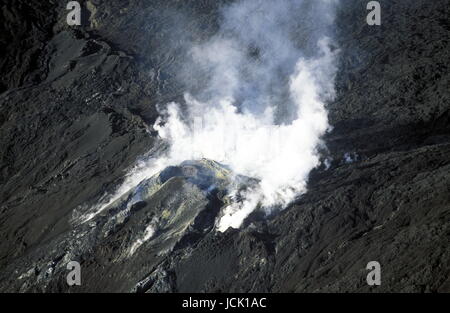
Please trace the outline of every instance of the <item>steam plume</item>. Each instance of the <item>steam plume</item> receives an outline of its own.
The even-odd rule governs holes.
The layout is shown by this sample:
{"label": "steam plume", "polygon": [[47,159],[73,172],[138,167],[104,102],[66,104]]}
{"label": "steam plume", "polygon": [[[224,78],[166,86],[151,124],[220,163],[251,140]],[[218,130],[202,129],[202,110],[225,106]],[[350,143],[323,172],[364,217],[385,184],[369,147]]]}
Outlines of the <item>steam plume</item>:
{"label": "steam plume", "polygon": [[[192,49],[193,66],[203,70],[209,81],[208,87],[194,97],[188,92],[185,96],[185,111],[178,103],[169,104],[164,118],[157,121],[155,127],[161,138],[169,142],[171,147],[166,159],[168,164],[178,164],[184,160],[205,158],[215,160],[228,165],[236,173],[260,179],[259,185],[240,195],[245,200],[228,205],[218,224],[218,230],[223,231],[230,227],[239,227],[243,220],[260,204],[268,213],[275,208],[284,207],[297,196],[306,191],[306,183],[309,172],[320,163],[317,148],[321,142],[320,138],[329,127],[324,103],[334,97],[335,53],[331,51],[329,38],[325,36],[327,24],[332,23],[333,1],[285,1],[239,1],[224,9],[222,29],[209,41]],[[306,35],[302,42],[296,42],[291,39],[305,28],[295,20],[303,17],[305,22],[314,21],[316,27]],[[199,72],[191,67],[191,72]],[[232,189],[231,194],[238,192]]]}
{"label": "steam plume", "polygon": [[284,207],[305,191],[309,172],[320,163],[317,149],[321,144],[321,137],[329,128],[325,103],[334,97],[334,79],[336,71],[336,50],[332,48],[328,27],[333,23],[336,0],[241,0],[224,7],[221,13],[221,24],[218,32],[206,42],[194,45],[188,50],[191,60],[181,72],[186,79],[187,90],[182,103],[169,103],[154,126],[162,140],[168,143],[170,148],[165,154],[151,161],[151,165],[141,167],[137,174],[129,176],[121,190],[129,189],[133,183],[155,173],[168,165],[176,165],[186,160],[206,158],[228,165],[235,173],[259,179],[259,184],[244,191],[230,190],[230,197],[243,200],[233,202],[223,210],[216,229],[223,231],[230,227],[239,227],[245,218],[257,207],[261,207],[268,213]]}

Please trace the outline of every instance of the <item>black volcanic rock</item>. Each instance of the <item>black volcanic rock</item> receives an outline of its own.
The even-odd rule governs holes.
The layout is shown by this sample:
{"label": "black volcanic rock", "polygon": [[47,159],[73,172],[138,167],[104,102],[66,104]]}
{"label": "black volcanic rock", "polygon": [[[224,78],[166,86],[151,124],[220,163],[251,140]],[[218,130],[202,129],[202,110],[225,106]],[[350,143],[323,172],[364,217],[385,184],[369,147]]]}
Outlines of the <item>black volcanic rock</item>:
{"label": "black volcanic rock", "polygon": [[[2,278],[1,286],[7,290],[12,288],[22,291],[31,290],[38,291],[53,290],[53,284],[55,280],[64,282],[66,271],[66,264],[72,260],[81,260],[83,265],[92,258],[106,262],[102,266],[108,266],[113,271],[126,287],[123,291],[130,290],[140,291],[160,288],[160,282],[153,282],[150,287],[148,282],[138,282],[143,271],[161,267],[161,262],[175,251],[189,249],[207,234],[214,232],[215,222],[223,203],[220,194],[227,194],[225,189],[230,184],[229,171],[215,162],[204,160],[199,161],[187,161],[176,167],[169,167],[150,178],[144,180],[136,187],[104,207],[94,207],[94,211],[82,207],[76,208],[69,233],[63,233],[52,238],[39,249],[28,254],[5,267],[5,272],[9,273],[9,278]],[[110,281],[100,281],[94,273],[83,280],[95,289],[111,291],[116,290],[116,285]],[[125,265],[129,262],[136,262],[133,272]],[[21,272],[17,267],[18,263],[26,271]]]}
{"label": "black volcanic rock", "polygon": [[[70,27],[65,24],[65,2],[8,0],[1,6],[0,112],[0,291],[77,292],[83,291],[146,292],[292,292],[343,291],[449,292],[450,149],[449,40],[448,0],[383,1],[381,27],[368,27],[365,21],[367,1],[342,1],[336,20],[337,43],[340,50],[340,68],[336,81],[337,99],[328,105],[332,130],[325,139],[330,168],[317,168],[311,173],[307,193],[282,212],[268,219],[251,216],[241,229],[217,233],[213,225],[223,204],[220,191],[224,186],[205,164],[194,162],[166,169],[158,182],[147,180],[84,224],[73,219],[86,207],[93,207],[104,194],[111,194],[122,183],[124,175],[140,157],[146,158],[162,147],[151,126],[157,117],[156,106],[180,99],[184,90],[177,69],[187,60],[183,42],[207,40],[217,29],[218,10],[226,1],[85,1],[83,27]],[[66,264],[72,260],[80,261],[82,268],[82,286],[70,288],[66,283]],[[382,265],[382,286],[370,287],[366,285],[367,263],[374,260]],[[178,28],[176,12],[182,12],[192,21],[187,29]],[[162,185],[132,201],[133,196],[156,183]],[[130,250],[137,241],[141,244],[130,255]],[[218,183],[211,193],[207,192],[212,183]]]}

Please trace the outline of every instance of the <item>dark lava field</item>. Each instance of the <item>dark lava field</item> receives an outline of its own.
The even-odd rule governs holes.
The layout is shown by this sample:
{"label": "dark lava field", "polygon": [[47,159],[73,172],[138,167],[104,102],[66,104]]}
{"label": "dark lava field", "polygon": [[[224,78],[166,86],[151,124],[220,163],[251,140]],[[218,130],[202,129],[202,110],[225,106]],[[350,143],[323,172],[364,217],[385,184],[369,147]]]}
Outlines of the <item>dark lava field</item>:
{"label": "dark lava field", "polygon": [[[268,217],[255,213],[249,215],[240,228],[217,233],[214,223],[222,206],[228,172],[218,163],[208,160],[186,161],[144,181],[86,223],[76,223],[77,213],[83,206],[95,205],[103,195],[114,191],[137,161],[158,149],[160,143],[152,127],[158,117],[158,106],[182,99],[185,88],[179,69],[187,60],[183,41],[205,41],[218,30],[220,8],[234,0],[140,0],[82,1],[82,26],[68,26],[66,1],[2,0],[0,11],[0,292],[400,292],[450,292],[450,23],[449,0],[382,1],[382,25],[367,26],[367,0],[342,0],[337,8],[335,23],[335,44],[340,49],[337,75],[335,81],[336,97],[326,105],[331,129],[324,137],[323,157],[332,160],[328,166],[319,166],[311,171],[306,192],[281,212]],[[66,279],[69,261],[79,261],[82,272],[82,286],[68,286]],[[369,286],[366,280],[370,260],[381,263],[381,286]],[[148,221],[155,221],[158,230],[150,240],[144,241]],[[204,177],[217,188],[212,192],[205,192]],[[129,204],[138,193],[142,201]],[[183,19],[185,28],[175,27]],[[307,25],[314,26],[314,21],[304,20]],[[126,215],[120,209],[129,206]]]}

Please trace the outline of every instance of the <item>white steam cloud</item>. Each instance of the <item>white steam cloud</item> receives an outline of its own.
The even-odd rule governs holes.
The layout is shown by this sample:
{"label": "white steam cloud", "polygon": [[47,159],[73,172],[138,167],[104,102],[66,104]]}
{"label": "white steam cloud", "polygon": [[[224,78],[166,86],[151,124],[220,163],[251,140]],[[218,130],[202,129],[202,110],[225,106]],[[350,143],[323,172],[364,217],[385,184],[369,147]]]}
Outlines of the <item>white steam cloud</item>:
{"label": "white steam cloud", "polygon": [[[220,28],[217,34],[204,43],[193,46],[190,50],[192,61],[181,72],[193,82],[186,82],[188,88],[182,104],[169,103],[154,126],[161,138],[169,144],[169,148],[165,154],[152,161],[152,165],[138,170],[139,179],[154,173],[168,165],[177,165],[186,160],[193,160],[205,158],[217,161],[230,167],[234,173],[256,178],[260,183],[244,191],[230,190],[230,199],[241,199],[231,202],[223,211],[217,225],[218,231],[224,231],[229,227],[237,228],[252,211],[260,206],[267,212],[284,207],[305,191],[309,172],[319,164],[318,148],[321,144],[321,137],[329,128],[325,103],[334,97],[334,79],[336,71],[336,52],[326,31],[333,21],[336,1],[326,0],[241,0],[223,8]],[[198,85],[204,86],[199,93],[191,90],[199,90]],[[136,181],[133,177],[128,179],[127,189],[130,181]]]}
{"label": "white steam cloud", "polygon": [[[239,194],[243,201],[235,202],[226,207],[217,225],[220,232],[230,227],[239,227],[243,221],[256,207],[261,206],[269,212],[275,208],[285,206],[306,190],[306,182],[310,171],[319,164],[318,147],[321,143],[321,137],[328,128],[327,114],[324,103],[334,97],[335,56],[330,47],[330,39],[324,36],[327,24],[332,23],[333,1],[255,1],[238,1],[223,11],[223,23],[218,34],[209,41],[192,49],[193,65],[205,70],[209,81],[208,88],[198,95],[199,100],[189,94],[185,95],[185,110],[177,103],[169,104],[164,118],[160,119],[155,126],[161,138],[170,143],[170,149],[165,158],[167,164],[178,164],[185,160],[207,158],[226,164],[236,173],[260,179],[259,185]],[[304,23],[314,22],[316,27],[307,34],[304,42],[296,43],[292,39],[296,29],[303,29],[294,19],[304,18]],[[316,52],[307,57],[306,50],[313,50],[316,45]],[[231,190],[231,195],[239,191]]]}
{"label": "white steam cloud", "polygon": [[[236,173],[260,179],[258,188],[247,191],[243,202],[233,204],[226,208],[225,213],[218,225],[218,229],[223,231],[230,227],[239,227],[242,222],[259,204],[269,210],[276,206],[285,206],[305,190],[307,177],[310,171],[320,163],[317,148],[321,142],[320,138],[326,131],[328,127],[327,113],[324,106],[324,101],[333,95],[332,83],[334,68],[334,55],[328,47],[327,38],[319,42],[320,57],[310,60],[300,59],[296,65],[289,82],[289,93],[296,110],[297,118],[290,123],[278,125],[275,122],[275,108],[269,105],[261,115],[247,110],[239,112],[232,94],[211,102],[200,102],[188,95],[184,96],[188,109],[183,113],[177,103],[170,103],[167,110],[168,115],[163,126],[155,125],[160,137],[169,142],[171,147],[167,156],[167,164],[178,164],[185,160],[208,158],[227,165]],[[227,87],[235,83],[236,77],[227,77],[231,80]]]}

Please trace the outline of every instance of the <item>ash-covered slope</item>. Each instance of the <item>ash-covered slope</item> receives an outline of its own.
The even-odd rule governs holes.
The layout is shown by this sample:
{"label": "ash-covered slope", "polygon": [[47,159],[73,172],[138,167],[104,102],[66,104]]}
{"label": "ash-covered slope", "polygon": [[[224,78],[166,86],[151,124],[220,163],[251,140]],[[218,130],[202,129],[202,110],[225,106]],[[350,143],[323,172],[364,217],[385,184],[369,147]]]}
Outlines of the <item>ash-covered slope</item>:
{"label": "ash-covered slope", "polygon": [[[150,128],[157,116],[156,105],[180,99],[183,91],[176,69],[185,61],[183,40],[202,40],[213,35],[217,28],[217,13],[223,1],[92,1],[85,6],[86,19],[83,27],[70,28],[65,23],[65,5],[30,1],[8,1],[2,8],[1,24],[5,48],[1,59],[0,132],[0,235],[0,291],[146,291],[150,292],[307,291],[449,291],[450,150],[449,43],[448,6],[446,0],[382,1],[382,26],[370,28],[365,22],[367,1],[342,1],[336,21],[341,66],[336,80],[337,98],[328,108],[333,129],[326,138],[330,168],[322,167],[311,172],[307,194],[280,214],[265,220],[256,214],[249,217],[241,229],[218,233],[213,228],[224,201],[220,187],[208,191],[180,167],[166,170],[167,177],[158,182],[147,181],[85,223],[76,219],[82,205],[93,206],[103,194],[112,192],[122,182],[125,171],[139,158],[156,149],[154,132]],[[82,286],[69,287],[66,283],[66,263],[71,260],[80,261],[82,268]],[[374,260],[380,262],[382,269],[382,286],[372,288],[366,285],[366,264]],[[175,21],[186,16],[190,18],[189,29],[177,29]],[[206,164],[193,162],[202,171]]]}
{"label": "ash-covered slope", "polygon": [[[68,262],[77,259],[90,263],[92,259],[103,260],[102,264],[92,263],[87,268],[84,274],[83,284],[91,286],[86,290],[119,291],[175,291],[172,278],[160,272],[161,264],[176,250],[186,251],[214,229],[216,219],[221,213],[221,209],[227,201],[226,190],[230,183],[230,171],[218,163],[207,160],[183,162],[180,166],[170,167],[142,182],[132,190],[102,209],[94,212],[76,212],[71,222],[71,230],[58,235],[46,242],[41,244],[39,248],[5,267],[5,272],[13,273],[7,278],[2,278],[2,288],[24,291],[58,291],[66,282],[64,274]],[[159,282],[155,282],[155,274],[147,276],[149,268],[157,268]],[[252,184],[252,180],[242,177],[241,181],[243,186]],[[99,271],[108,278],[99,280]],[[146,277],[143,281],[139,281],[139,277]]]}

